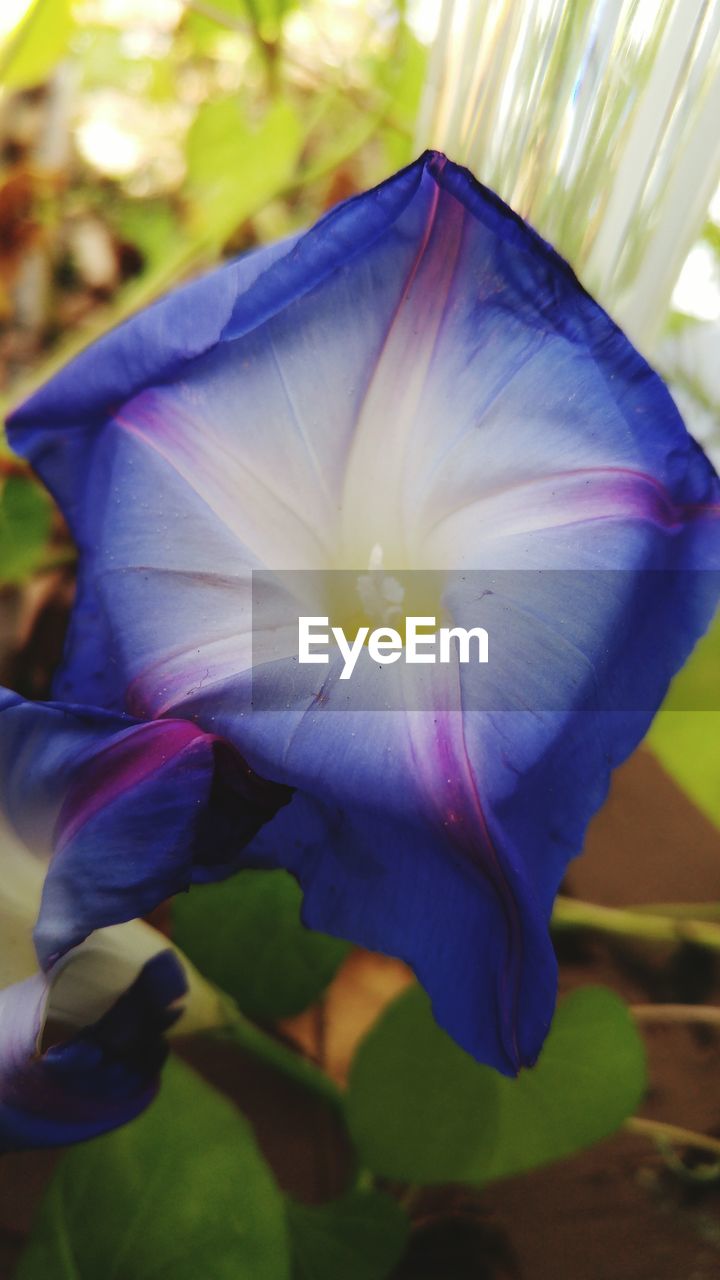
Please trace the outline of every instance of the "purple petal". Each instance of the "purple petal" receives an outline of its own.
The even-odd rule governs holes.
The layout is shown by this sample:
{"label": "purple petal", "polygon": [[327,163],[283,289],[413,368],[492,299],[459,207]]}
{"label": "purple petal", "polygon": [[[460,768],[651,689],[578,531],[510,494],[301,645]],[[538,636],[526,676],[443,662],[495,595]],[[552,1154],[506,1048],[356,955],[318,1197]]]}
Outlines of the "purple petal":
{"label": "purple petal", "polygon": [[39,974],[0,993],[0,1151],[59,1145],[92,1138],[134,1118],[148,1105],[157,1090],[160,1071],[166,1055],[164,1033],[179,1016],[172,1006],[185,994],[186,986],[180,962],[167,950],[148,962],[130,987],[96,1023],[39,1052],[37,1047],[43,1032],[49,989],[48,980]]}
{"label": "purple petal", "polygon": [[0,805],[31,852],[50,857],[35,934],[36,949],[45,969],[96,929],[145,915],[166,898],[196,882],[224,876],[236,865],[244,846],[290,793],[258,778],[231,746],[187,721],[167,720],[146,724],[88,709],[28,703],[6,692],[0,702]]}

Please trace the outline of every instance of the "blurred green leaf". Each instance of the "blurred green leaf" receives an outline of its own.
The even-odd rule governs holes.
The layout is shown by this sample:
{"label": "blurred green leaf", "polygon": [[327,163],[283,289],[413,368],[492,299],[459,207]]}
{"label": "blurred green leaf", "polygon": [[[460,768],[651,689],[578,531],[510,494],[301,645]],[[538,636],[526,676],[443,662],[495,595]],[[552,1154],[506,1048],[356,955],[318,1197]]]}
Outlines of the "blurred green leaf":
{"label": "blurred green leaf", "polygon": [[52,518],[51,506],[47,495],[31,477],[11,476],[4,481],[0,490],[0,584],[18,584],[32,575],[45,559]]}
{"label": "blurred green leaf", "polygon": [[384,68],[380,83],[389,95],[389,102],[385,112],[386,121],[384,129],[385,146],[390,167],[395,170],[410,162],[415,156],[415,125],[426,75],[429,49],[421,44],[407,26],[403,25],[399,33],[394,54],[389,67]]}
{"label": "blurred green leaf", "polygon": [[244,5],[253,25],[259,34],[264,40],[273,41],[278,39],[280,34],[283,20],[287,13],[297,6],[298,0],[244,0]]}
{"label": "blurred green leaf", "polygon": [[690,658],[673,680],[663,705],[665,711],[705,710],[720,709],[720,612],[705,635],[699,640]]}
{"label": "blurred green leaf", "polygon": [[114,1280],[167,1280],[289,1280],[290,1273],[283,1200],[254,1141],[250,1126],[232,1105],[179,1061],[168,1062],[160,1097],[141,1118],[114,1133],[72,1149],[60,1162],[43,1200],[15,1280]]}
{"label": "blurred green leaf", "polygon": [[225,28],[232,30],[253,30],[263,41],[274,42],[280,37],[284,16],[297,6],[298,0],[198,0],[197,8],[189,7],[185,19],[186,29],[203,43],[215,33]]}
{"label": "blurred green leaf", "polygon": [[720,260],[720,225],[714,221],[709,220],[703,229],[702,238],[713,250]]}
{"label": "blurred green leaf", "polygon": [[9,35],[0,50],[0,84],[7,89],[15,90],[36,85],[46,80],[66,51],[73,29],[72,0],[35,0],[15,29]]}
{"label": "blurred green leaf", "polygon": [[110,216],[114,229],[121,238],[136,247],[144,257],[146,271],[163,265],[168,255],[168,246],[179,239],[178,220],[169,202],[162,200],[128,200],[110,210]]}
{"label": "blurred green leaf", "polygon": [[173,938],[207,978],[232,995],[245,1015],[266,1022],[297,1014],[317,999],[334,975],[348,950],[347,943],[306,929],[300,921],[301,891],[292,877],[284,871],[244,871],[220,884],[196,887],[173,900]]}
{"label": "blurred green leaf", "polygon": [[718,753],[720,738],[720,614],[706,635],[700,640],[687,664],[674,679],[663,707],[655,718],[646,741],[663,766],[711,820],[720,825],[720,759]]}
{"label": "blurred green leaf", "polygon": [[720,710],[696,711],[661,710],[656,717],[646,741],[665,769],[705,814],[720,827],[720,761],[718,750],[720,739]]}
{"label": "blurred green leaf", "polygon": [[199,50],[211,47],[218,35],[231,30],[250,33],[251,24],[244,0],[206,0],[201,0],[196,9],[193,4],[189,4],[183,16],[183,28],[191,38]]}
{"label": "blurred green leaf", "polygon": [[408,1220],[400,1206],[384,1194],[377,1192],[354,1192],[339,1200],[319,1206],[306,1206],[288,1200],[287,1211],[293,1267],[293,1280],[385,1280],[403,1255],[408,1233]]}
{"label": "blurred green leaf", "polygon": [[188,133],[186,152],[188,193],[192,202],[195,224],[220,246],[241,223],[284,189],[293,177],[301,151],[304,133],[299,117],[289,101],[280,97],[274,101],[259,124],[254,126],[246,118],[241,101],[234,97],[207,102],[199,111]]}
{"label": "blurred green leaf", "polygon": [[310,152],[298,177],[305,188],[320,179],[329,177],[335,170],[340,168],[362,148],[377,132],[383,118],[384,110],[358,112],[343,93],[335,91],[327,96],[313,124]]}
{"label": "blurred green leaf", "polygon": [[177,78],[180,61],[177,45],[171,45],[161,57],[155,56],[141,57],[127,54],[127,34],[120,28],[82,23],[82,56],[75,60],[81,78],[81,89],[106,91],[112,87],[151,102],[177,101],[178,92]]}
{"label": "blurred green leaf", "polygon": [[382,1176],[419,1184],[455,1182],[478,1185],[564,1157],[609,1135],[636,1109],[645,1088],[645,1051],[626,1005],[609,990],[597,987],[579,990],[561,1002],[537,1066],[510,1080],[473,1061],[433,1021],[427,996],[415,986],[394,1002],[362,1043],[351,1070],[348,1101],[348,1122],[363,1164]]}

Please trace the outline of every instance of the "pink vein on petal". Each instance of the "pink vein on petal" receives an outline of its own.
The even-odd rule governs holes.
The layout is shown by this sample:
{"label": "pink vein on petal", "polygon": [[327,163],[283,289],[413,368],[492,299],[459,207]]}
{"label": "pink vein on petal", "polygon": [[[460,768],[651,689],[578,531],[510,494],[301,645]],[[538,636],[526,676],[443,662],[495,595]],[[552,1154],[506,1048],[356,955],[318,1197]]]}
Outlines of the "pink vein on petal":
{"label": "pink vein on petal", "polygon": [[98,753],[82,771],[67,795],[57,822],[56,835],[58,851],[70,842],[90,819],[107,806],[163,767],[169,760],[200,740],[209,740],[208,736],[195,725],[184,721],[166,721],[161,723],[135,726]]}
{"label": "pink vein on petal", "polygon": [[518,1007],[522,969],[523,937],[519,909],[490,832],[468,754],[458,668],[449,669],[448,680],[454,680],[453,692],[446,683],[448,705],[437,707],[433,713],[415,712],[408,714],[411,748],[415,762],[422,779],[425,795],[431,800],[443,826],[445,834],[452,844],[486,876],[498,897],[508,928],[508,945],[503,972],[503,983],[510,987],[510,1011],[501,997],[499,1013],[506,1050],[515,1068],[521,1067],[521,1056],[517,1040]]}
{"label": "pink vein on petal", "polygon": [[716,517],[720,514],[720,504],[694,504],[681,507],[674,503],[667,490],[656,478],[644,472],[618,466],[595,466],[551,473],[504,485],[476,497],[438,518],[428,532],[431,536],[444,525],[475,511],[483,524],[492,523],[495,536],[531,532],[597,520],[632,519],[653,523],[669,531],[679,527],[689,518]]}

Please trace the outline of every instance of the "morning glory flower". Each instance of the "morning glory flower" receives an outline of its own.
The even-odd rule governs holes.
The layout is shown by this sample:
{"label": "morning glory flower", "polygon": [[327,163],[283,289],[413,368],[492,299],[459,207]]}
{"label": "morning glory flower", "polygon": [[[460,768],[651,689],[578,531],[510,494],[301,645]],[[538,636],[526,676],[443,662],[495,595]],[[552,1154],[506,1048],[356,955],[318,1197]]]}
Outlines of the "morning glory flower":
{"label": "morning glory flower", "polygon": [[93,1136],[138,1115],[154,1095],[166,1050],[164,1034],[181,1018],[183,1031],[211,1025],[219,1020],[218,998],[163,936],[136,919],[191,883],[227,872],[227,823],[233,826],[233,853],[242,842],[242,827],[251,834],[271,809],[267,786],[253,796],[253,777],[231,748],[184,720],[145,724],[93,709],[29,703],[6,690],[0,695],[0,1150],[67,1143]]}
{"label": "morning glory flower", "polygon": [[[238,852],[237,865],[287,867],[303,886],[305,923],[408,961],[430,994],[438,1021],[469,1053],[509,1074],[535,1061],[552,1017],[557,970],[547,927],[554,895],[617,766],[640,741],[671,680],[710,621],[717,602],[720,561],[720,483],[658,378],[552,249],[494,195],[440,154],[428,153],[382,185],[333,209],[305,234],[256,252],[168,296],[82,354],[13,415],[9,436],[60,501],[80,549],[79,593],[55,694],[157,722],[182,719],[230,742],[259,776],[294,790],[291,800]],[[434,670],[364,661],[346,682],[341,661],[301,667],[285,641],[283,600],[306,574],[312,614],[343,615],[352,625],[385,623],[413,599],[413,612],[469,625],[481,594],[488,621],[489,661],[482,669],[453,663]],[[253,571],[270,571],[270,589],[253,611]],[[493,697],[477,696],[479,670],[487,672]],[[473,574],[494,573],[491,588],[478,593]]]}

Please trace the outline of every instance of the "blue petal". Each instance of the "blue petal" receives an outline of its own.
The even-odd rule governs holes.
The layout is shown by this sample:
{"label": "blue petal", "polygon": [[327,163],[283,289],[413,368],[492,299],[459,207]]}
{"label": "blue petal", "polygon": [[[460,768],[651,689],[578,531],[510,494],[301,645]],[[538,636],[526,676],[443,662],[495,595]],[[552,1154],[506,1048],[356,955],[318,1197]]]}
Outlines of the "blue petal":
{"label": "blue petal", "polygon": [[146,724],[88,709],[28,703],[6,691],[0,698],[0,806],[30,851],[50,858],[35,935],[36,949],[45,969],[94,930],[145,915],[166,898],[196,882],[226,876],[236,863],[246,842],[290,794],[257,778],[230,746],[186,721],[167,720]]}
{"label": "blue petal", "polygon": [[0,1151],[61,1145],[95,1137],[136,1117],[154,1097],[166,1052],[164,1033],[179,1016],[172,1006],[185,994],[186,985],[182,967],[172,952],[164,951],[148,962],[132,985],[96,1023],[73,1036],[38,1053],[37,1044],[42,1033],[48,990],[47,980],[39,975],[0,993]]}
{"label": "blue petal", "polygon": [[[717,602],[720,561],[720,484],[661,382],[549,246],[469,174],[432,152],[374,191],[338,207],[250,279],[227,275],[204,292],[201,331],[212,313],[211,335],[170,364],[164,358],[163,331],[186,304],[182,292],[167,299],[158,336],[150,313],[99,344],[92,406],[81,387],[89,366],[74,365],[13,418],[11,442],[34,462],[70,516],[82,555],[80,595],[59,690],[144,716],[185,715],[232,742],[256,772],[300,793],[246,848],[246,861],[290,866],[304,884],[308,922],[408,959],[430,990],[438,1019],[475,1055],[509,1072],[536,1056],[552,1012],[555,970],[546,922],[558,883],[608,785],[609,772],[639,741],[670,680],[708,624]],[[434,710],[363,713],[364,688],[342,714],[335,680],[303,684],[289,660],[252,673],[250,569],[368,569],[379,555],[387,570],[432,569],[451,577],[462,570],[620,571],[616,590],[561,600],[551,575],[541,601],[499,598],[500,680],[512,710],[474,711],[466,677],[454,688],[440,683]],[[250,713],[251,682],[271,684],[281,711]],[[539,652],[522,637],[539,634]],[[523,625],[531,605],[538,625]]]}
{"label": "blue petal", "polygon": [[[555,1003],[557,972],[545,913],[535,905],[521,867],[500,866],[492,848],[476,839],[472,846],[445,829],[439,815],[430,822],[423,801],[414,822],[366,808],[330,805],[310,794],[297,793],[288,809],[265,828],[247,850],[248,863],[255,867],[288,867],[304,889],[303,920],[308,926],[406,960],[430,995],[437,1020],[467,1052],[510,1076],[534,1061],[550,1025]],[[417,792],[407,784],[408,799],[417,800]],[[375,793],[372,799],[379,809],[384,797]]]}

